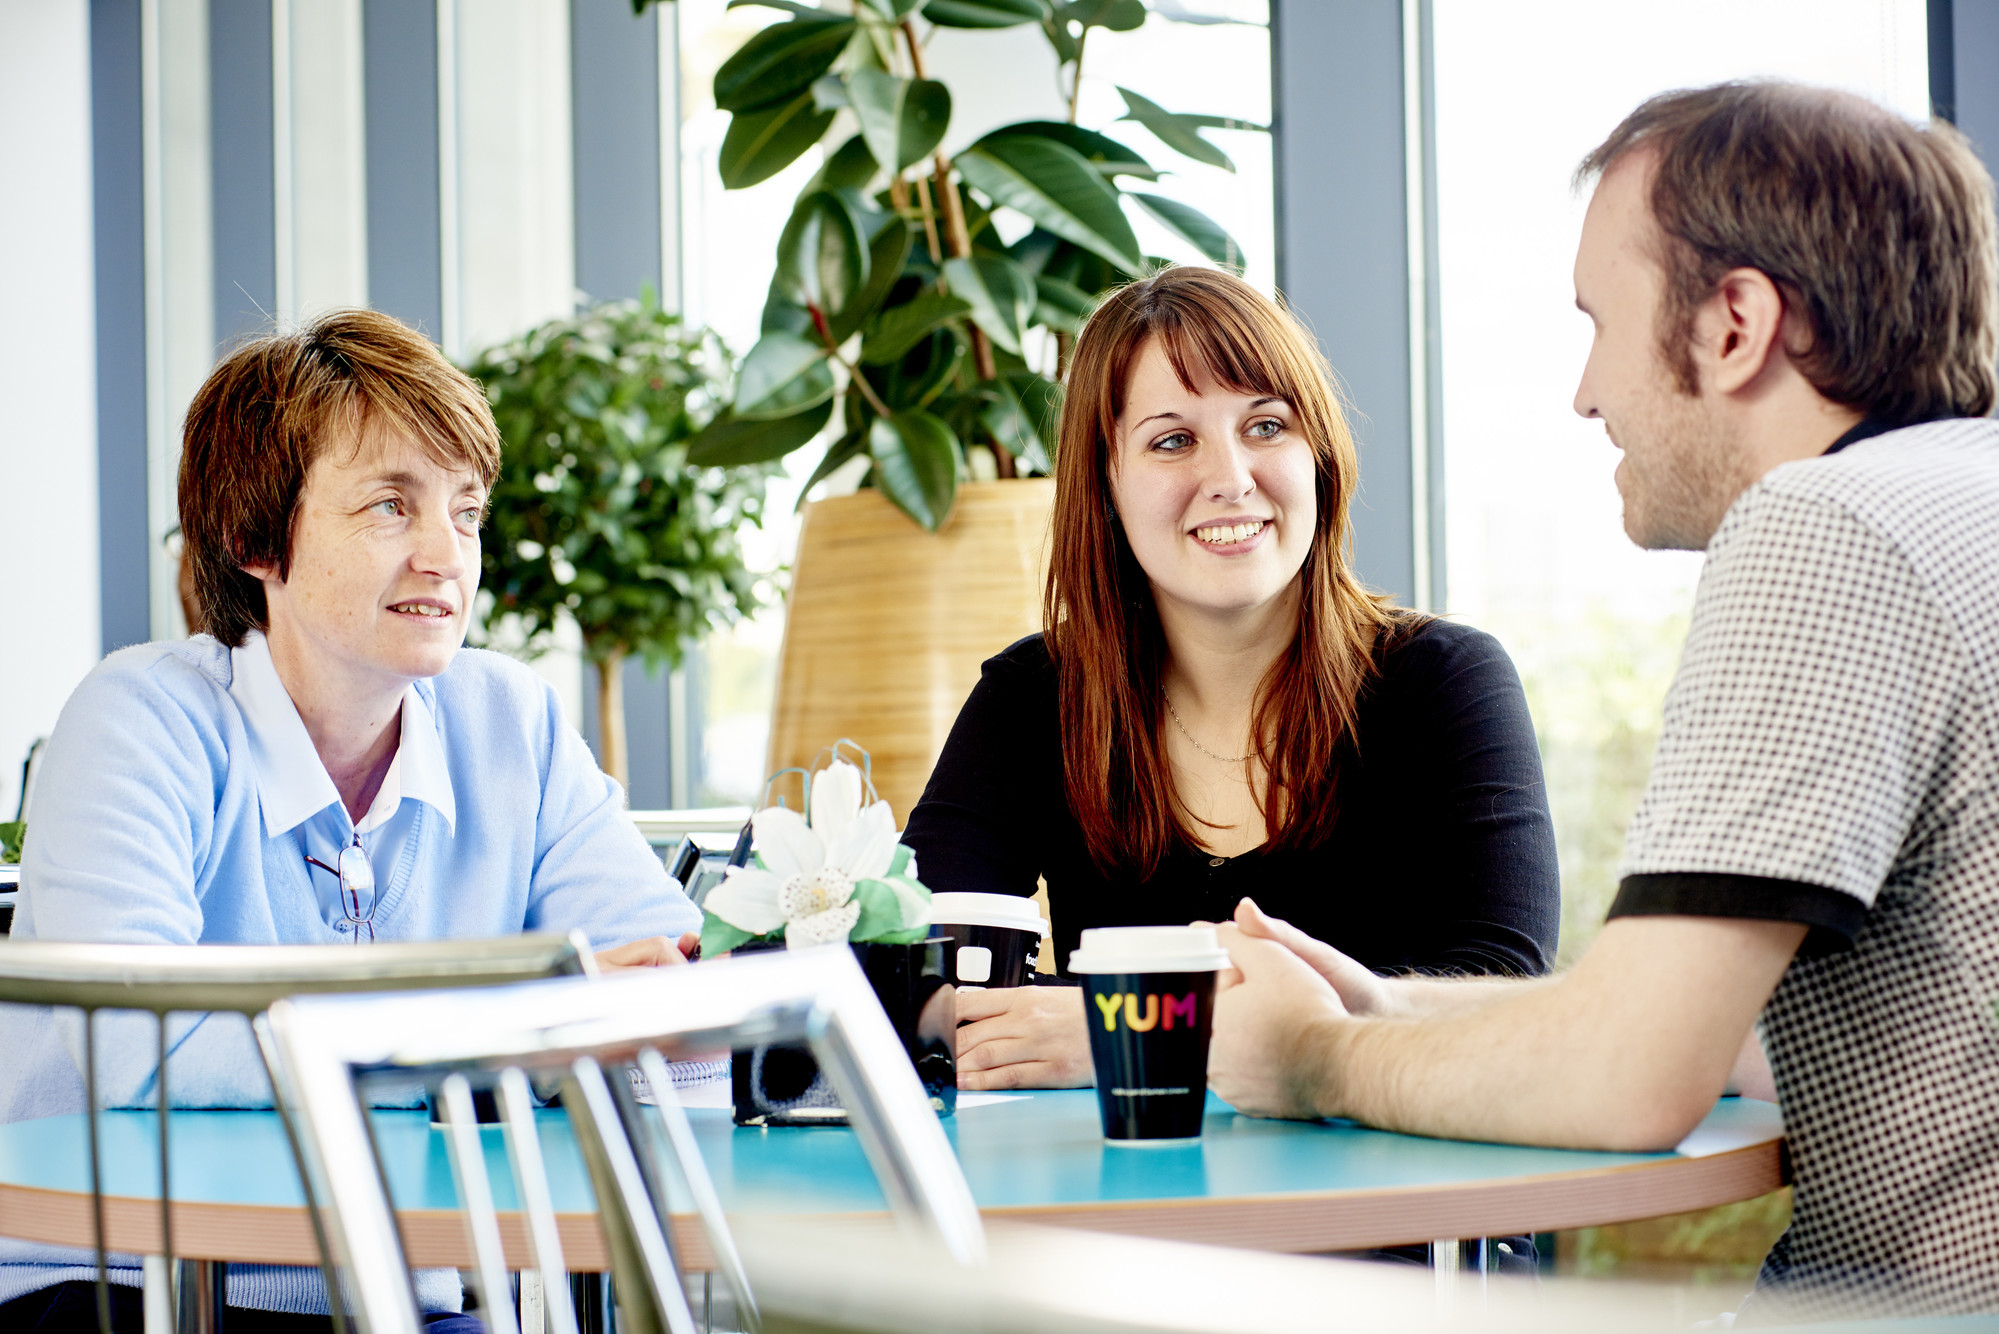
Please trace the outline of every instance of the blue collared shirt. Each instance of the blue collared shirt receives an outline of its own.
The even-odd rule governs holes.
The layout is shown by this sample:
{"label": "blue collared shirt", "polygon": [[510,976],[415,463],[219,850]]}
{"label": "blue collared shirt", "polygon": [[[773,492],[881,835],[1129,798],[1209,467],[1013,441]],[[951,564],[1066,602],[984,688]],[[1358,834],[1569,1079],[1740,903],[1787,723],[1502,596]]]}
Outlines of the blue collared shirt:
{"label": "blue collared shirt", "polygon": [[[433,814],[455,833],[456,808],[449,770],[431,710],[414,684],[406,688],[400,705],[398,747],[373,803],[358,823],[351,819],[289,693],[277,673],[265,635],[253,631],[230,653],[232,670],[229,693],[243,714],[248,753],[255,768],[259,806],[266,839],[294,837],[302,855],[335,866],[339,851],[359,838],[374,871],[376,893],[386,888],[412,848],[411,836],[422,820]],[[311,877],[328,925],[347,931],[337,877],[317,869]]]}

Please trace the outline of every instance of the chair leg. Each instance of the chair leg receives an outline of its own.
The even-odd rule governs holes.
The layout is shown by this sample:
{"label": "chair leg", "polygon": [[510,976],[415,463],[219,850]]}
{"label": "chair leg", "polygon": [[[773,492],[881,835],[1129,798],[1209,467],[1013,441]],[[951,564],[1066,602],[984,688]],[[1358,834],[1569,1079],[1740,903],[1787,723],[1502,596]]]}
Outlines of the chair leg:
{"label": "chair leg", "polygon": [[180,1261],[176,1263],[178,1300],[177,1325],[180,1334],[222,1334],[226,1308],[228,1263],[220,1261]]}

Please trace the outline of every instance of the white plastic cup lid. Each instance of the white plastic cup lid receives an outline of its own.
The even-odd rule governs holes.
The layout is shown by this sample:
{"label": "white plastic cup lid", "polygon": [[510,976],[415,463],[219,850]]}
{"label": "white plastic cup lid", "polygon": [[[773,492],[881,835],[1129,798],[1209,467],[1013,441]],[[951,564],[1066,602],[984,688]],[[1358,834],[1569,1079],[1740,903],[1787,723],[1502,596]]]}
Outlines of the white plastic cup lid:
{"label": "white plastic cup lid", "polygon": [[1048,934],[1047,924],[1031,899],[1007,894],[967,892],[942,892],[931,895],[932,921],[933,925],[965,925],[1013,929],[1031,932],[1042,938]]}
{"label": "white plastic cup lid", "polygon": [[1135,926],[1083,930],[1078,947],[1069,955],[1068,966],[1070,973],[1091,974],[1211,971],[1229,967],[1230,961],[1212,926]]}

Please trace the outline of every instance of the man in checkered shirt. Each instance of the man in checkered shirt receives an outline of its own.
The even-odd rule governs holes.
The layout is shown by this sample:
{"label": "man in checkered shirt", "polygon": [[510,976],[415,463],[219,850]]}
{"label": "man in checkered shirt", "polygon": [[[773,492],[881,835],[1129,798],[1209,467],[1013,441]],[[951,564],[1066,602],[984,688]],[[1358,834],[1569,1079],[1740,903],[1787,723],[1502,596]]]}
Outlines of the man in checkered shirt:
{"label": "man in checkered shirt", "polygon": [[[1617,474],[1627,532],[1642,547],[1704,549],[1708,557],[1647,792],[1628,832],[1624,879],[1604,931],[1572,970],[1544,981],[1381,979],[1246,904],[1226,932],[1241,980],[1226,976],[1214,1027],[1213,1087],[1240,1110],[1279,1116],[1342,1116],[1421,1134],[1622,1150],[1668,1149],[1703,1118],[1735,1068],[1746,1083],[1762,1068],[1755,1019],[1784,1115],[1795,1180],[1794,1223],[1767,1260],[1755,1307],[1807,1316],[1878,1308],[1932,1312],[1999,1310],[1999,452],[1995,398],[1995,234],[1991,180],[1953,129],[1913,126],[1853,96],[1764,82],[1665,94],[1638,108],[1582,166],[1597,182],[1575,264],[1576,295],[1596,334],[1575,403],[1624,452]],[[1411,857],[1410,902],[1422,893],[1420,857]]]}

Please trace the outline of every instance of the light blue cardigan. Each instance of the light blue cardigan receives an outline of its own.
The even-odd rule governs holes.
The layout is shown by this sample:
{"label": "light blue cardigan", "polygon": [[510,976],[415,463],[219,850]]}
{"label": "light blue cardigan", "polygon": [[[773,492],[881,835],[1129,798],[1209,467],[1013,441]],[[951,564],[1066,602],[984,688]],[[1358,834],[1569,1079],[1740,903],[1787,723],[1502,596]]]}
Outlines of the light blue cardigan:
{"label": "light blue cardigan", "polygon": [[[94,942],[240,944],[336,943],[348,938],[326,922],[297,830],[266,838],[244,717],[230,693],[231,652],[208,636],[125,649],[105,659],[81,684],[63,710],[40,767],[13,937]],[[380,889],[374,931],[383,941],[490,937],[581,928],[597,950],[639,938],[698,929],[701,918],[626,816],[621,789],[601,772],[543,680],[503,655],[466,648],[443,675],[417,683],[440,735],[455,803],[455,830],[426,806],[419,814],[409,850]],[[83,1108],[80,1022],[44,1009],[0,1005],[0,1121],[72,1113]],[[170,1023],[169,1092],[176,1106],[268,1107],[271,1095],[247,1025],[237,1017],[186,1015]],[[151,1016],[105,1012],[97,1024],[100,1099],[105,1106],[150,1106],[154,1098],[157,1033]],[[75,1250],[0,1239],[0,1303],[62,1279],[94,1277],[94,1260]],[[314,1270],[235,1267],[229,1301],[276,1311],[324,1312],[325,1294]],[[434,1270],[418,1283],[426,1310],[458,1308],[456,1273]],[[136,1284],[136,1259],[125,1255],[114,1278]]]}

